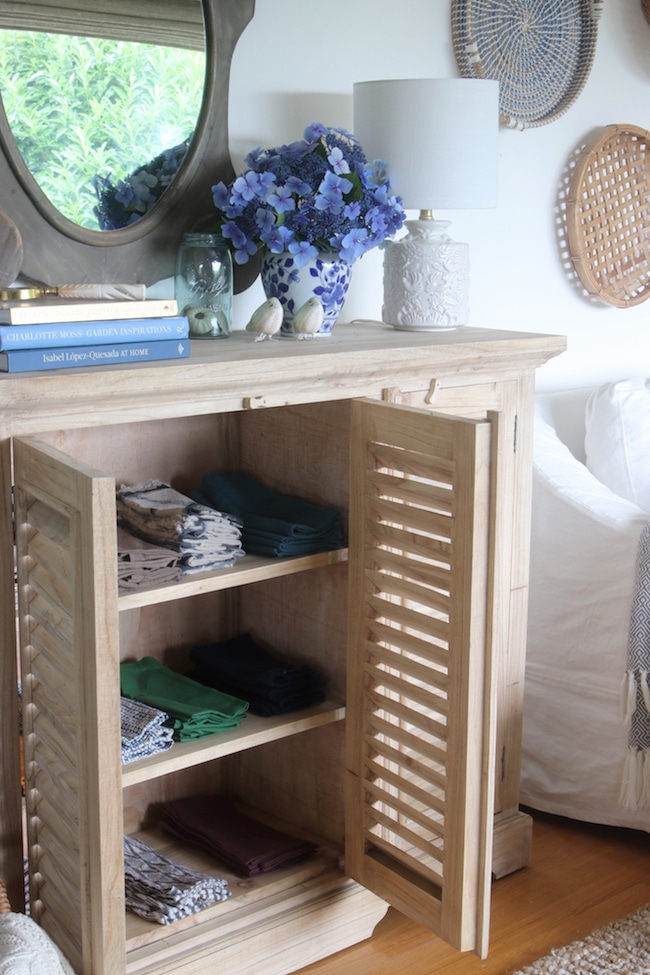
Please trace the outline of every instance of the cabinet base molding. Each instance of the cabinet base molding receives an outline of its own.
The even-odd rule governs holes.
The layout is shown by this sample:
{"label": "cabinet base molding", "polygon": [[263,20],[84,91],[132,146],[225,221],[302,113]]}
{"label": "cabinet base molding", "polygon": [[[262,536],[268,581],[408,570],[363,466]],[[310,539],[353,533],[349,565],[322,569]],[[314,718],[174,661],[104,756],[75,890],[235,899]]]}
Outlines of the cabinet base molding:
{"label": "cabinet base molding", "polygon": [[151,945],[128,952],[126,970],[129,975],[217,975],[230,971],[243,975],[287,975],[370,937],[389,907],[386,903],[353,881],[335,871],[273,898],[261,910],[259,904],[234,913],[225,920],[217,918],[213,923],[194,927],[169,936]]}
{"label": "cabinet base molding", "polygon": [[493,852],[492,874],[494,879],[499,879],[529,865],[532,846],[532,833],[533,821],[531,816],[519,811],[512,815],[502,818],[500,814],[496,815],[494,825]]}

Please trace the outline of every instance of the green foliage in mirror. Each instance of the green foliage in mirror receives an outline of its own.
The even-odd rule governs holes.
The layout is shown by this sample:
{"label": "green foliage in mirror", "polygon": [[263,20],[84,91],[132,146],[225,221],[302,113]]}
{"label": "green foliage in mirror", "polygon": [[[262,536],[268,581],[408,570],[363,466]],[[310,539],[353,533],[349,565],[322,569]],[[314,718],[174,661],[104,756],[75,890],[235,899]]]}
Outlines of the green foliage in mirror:
{"label": "green foliage in mirror", "polygon": [[8,120],[23,159],[43,192],[62,215],[82,227],[97,230],[95,178],[121,180],[161,152],[182,143],[194,131],[201,107],[205,77],[205,53],[128,42],[21,31],[0,31],[0,90]]}

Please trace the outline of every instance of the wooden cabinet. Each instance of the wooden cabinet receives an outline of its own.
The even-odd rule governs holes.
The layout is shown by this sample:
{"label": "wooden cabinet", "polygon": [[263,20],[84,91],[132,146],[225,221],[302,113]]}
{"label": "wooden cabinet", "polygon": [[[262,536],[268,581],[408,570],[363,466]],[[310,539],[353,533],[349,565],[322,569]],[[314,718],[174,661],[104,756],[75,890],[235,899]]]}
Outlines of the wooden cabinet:
{"label": "wooden cabinet", "polygon": [[[22,681],[25,767],[25,837],[34,913],[82,975],[207,975],[231,967],[241,973],[286,974],[370,935],[390,901],[461,949],[487,950],[490,879],[527,863],[531,823],[518,810],[519,745],[526,608],[532,398],[535,368],[565,347],[562,337],[466,328],[448,333],[402,333],[379,326],[339,326],[331,339],[256,344],[243,332],[224,342],[194,343],[190,361],[123,369],[117,367],[0,378],[4,495],[2,574],[3,621],[3,870],[15,900],[19,896],[23,834],[19,796],[16,678]],[[118,595],[116,577],[115,488],[159,476],[187,494],[208,469],[248,469],[276,489],[342,510],[349,546],[335,552],[278,561],[248,555],[229,570],[192,576],[157,590]],[[149,654],[186,673],[190,646],[250,630],[289,659],[308,662],[328,677],[327,702],[282,718],[247,717],[240,727],[122,767],[120,762],[119,662]],[[258,816],[318,840],[319,854],[296,866],[242,881],[199,852],[174,846],[156,827],[157,803],[198,792],[226,792]],[[133,833],[189,865],[230,879],[230,900],[166,927],[124,913],[122,836]],[[15,653],[14,562],[17,567],[20,655]]]}

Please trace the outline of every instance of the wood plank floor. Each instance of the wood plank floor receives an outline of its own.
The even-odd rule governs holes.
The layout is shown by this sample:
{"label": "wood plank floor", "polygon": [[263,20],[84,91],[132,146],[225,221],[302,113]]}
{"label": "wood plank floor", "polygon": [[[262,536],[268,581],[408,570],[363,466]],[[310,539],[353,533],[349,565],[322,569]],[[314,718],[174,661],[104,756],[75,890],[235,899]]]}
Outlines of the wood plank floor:
{"label": "wood plank floor", "polygon": [[533,855],[530,867],[493,883],[490,957],[482,961],[471,954],[460,954],[445,946],[442,941],[391,909],[377,927],[371,939],[301,970],[301,975],[469,975],[507,975],[543,956],[550,950],[587,935],[597,928],[633,912],[650,902],[650,834],[585,825],[534,813]]}

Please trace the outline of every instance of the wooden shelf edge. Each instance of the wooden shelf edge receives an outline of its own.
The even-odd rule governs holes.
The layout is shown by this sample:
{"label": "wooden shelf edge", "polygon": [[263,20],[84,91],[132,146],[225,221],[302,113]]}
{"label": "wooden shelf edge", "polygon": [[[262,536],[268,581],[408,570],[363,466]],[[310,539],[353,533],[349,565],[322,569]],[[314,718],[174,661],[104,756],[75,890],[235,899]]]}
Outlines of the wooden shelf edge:
{"label": "wooden shelf edge", "polygon": [[310,708],[288,714],[266,717],[249,714],[238,728],[227,732],[219,733],[191,742],[175,742],[171,749],[122,766],[122,785],[126,787],[216,759],[341,720],[346,716],[343,702],[330,700]]}
{"label": "wooden shelf edge", "polygon": [[119,595],[118,600],[118,610],[122,611],[188,597],[199,594],[233,588],[261,581],[347,561],[348,555],[347,547],[306,556],[279,558],[272,558],[255,555],[245,555],[232,567],[209,573],[199,573],[185,577],[181,581],[164,586],[150,589],[144,589]]}
{"label": "wooden shelf edge", "polygon": [[[156,972],[207,975],[215,972],[215,955],[218,959],[219,970],[236,972],[240,975],[285,975],[371,936],[377,924],[386,913],[388,905],[344,875],[333,866],[319,876],[303,880],[277,894],[271,893],[254,903],[237,908],[229,914],[216,911],[211,917],[196,915],[197,923],[188,929],[174,930],[180,922],[164,927],[164,937],[144,946],[128,941],[126,972],[130,975],[152,975]],[[305,913],[309,915],[309,924],[305,924]],[[269,944],[274,946],[269,954]]]}
{"label": "wooden shelf edge", "polygon": [[[163,831],[155,828],[138,832],[134,835],[165,856],[205,875],[221,878],[227,882],[230,895],[227,900],[217,903],[169,925],[159,925],[127,911],[125,916],[127,952],[136,953],[162,940],[167,944],[170,935],[183,940],[188,932],[198,928],[209,929],[231,922],[233,917],[241,917],[253,912],[263,915],[268,904],[295,894],[306,884],[328,885],[337,884],[343,876],[341,852],[326,844],[315,853],[299,862],[248,878],[240,877],[223,864],[205,852],[178,842]],[[304,835],[298,830],[292,830],[296,836]]]}

